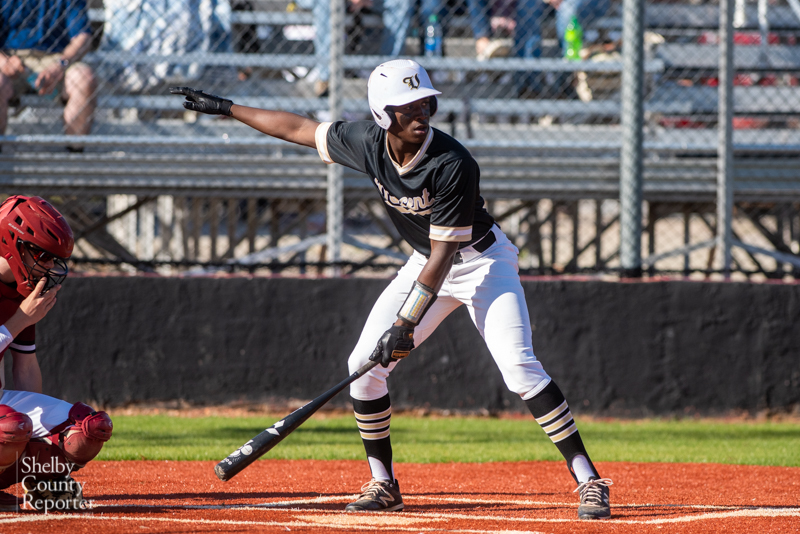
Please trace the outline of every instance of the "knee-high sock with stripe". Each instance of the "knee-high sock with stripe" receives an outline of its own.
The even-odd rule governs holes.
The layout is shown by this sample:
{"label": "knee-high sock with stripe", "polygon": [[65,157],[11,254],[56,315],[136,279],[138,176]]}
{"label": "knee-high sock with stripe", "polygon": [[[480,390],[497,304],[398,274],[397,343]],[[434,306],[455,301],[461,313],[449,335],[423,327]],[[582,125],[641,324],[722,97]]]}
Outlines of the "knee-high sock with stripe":
{"label": "knee-high sock with stripe", "polygon": [[555,382],[551,380],[545,388],[535,396],[525,401],[528,408],[536,420],[554,443],[566,460],[570,473],[578,483],[586,482],[591,477],[600,477],[590,460],[570,411],[567,401]]}
{"label": "knee-high sock with stripe", "polygon": [[388,394],[379,399],[370,401],[363,401],[352,399],[356,420],[365,449],[373,478],[395,481],[393,467],[390,434],[391,408],[390,398]]}

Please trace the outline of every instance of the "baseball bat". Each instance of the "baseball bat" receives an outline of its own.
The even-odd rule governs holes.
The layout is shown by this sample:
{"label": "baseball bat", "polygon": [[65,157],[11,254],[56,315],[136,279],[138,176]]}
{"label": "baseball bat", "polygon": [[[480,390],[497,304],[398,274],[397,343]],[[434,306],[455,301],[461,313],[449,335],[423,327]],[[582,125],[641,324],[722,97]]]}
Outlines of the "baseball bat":
{"label": "baseball bat", "polygon": [[285,417],[254,437],[216,465],[215,472],[218,478],[223,481],[229,480],[273,448],[346,387],[354,381],[365,374],[380,362],[370,361],[335,386]]}

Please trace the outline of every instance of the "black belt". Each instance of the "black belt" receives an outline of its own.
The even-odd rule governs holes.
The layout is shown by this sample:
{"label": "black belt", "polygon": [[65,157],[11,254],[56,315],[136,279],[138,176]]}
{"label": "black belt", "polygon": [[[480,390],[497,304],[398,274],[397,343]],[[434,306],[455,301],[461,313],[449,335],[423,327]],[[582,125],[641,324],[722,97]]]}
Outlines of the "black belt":
{"label": "black belt", "polygon": [[[485,236],[480,239],[476,242],[471,245],[469,245],[479,253],[482,253],[495,243],[496,239],[494,232],[490,229]],[[464,262],[464,260],[460,251],[456,251],[453,261],[453,264],[460,264]]]}

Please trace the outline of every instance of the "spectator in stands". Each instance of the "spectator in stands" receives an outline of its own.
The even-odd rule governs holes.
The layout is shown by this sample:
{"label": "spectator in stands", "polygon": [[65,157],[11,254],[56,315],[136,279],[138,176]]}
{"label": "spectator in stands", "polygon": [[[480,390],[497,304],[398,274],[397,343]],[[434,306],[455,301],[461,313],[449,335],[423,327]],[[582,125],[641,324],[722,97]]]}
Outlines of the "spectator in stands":
{"label": "spectator in stands", "polygon": [[476,56],[481,60],[496,57],[503,57],[509,55],[513,41],[508,38],[513,37],[516,26],[516,7],[513,0],[467,0],[469,19],[475,40]]}
{"label": "spectator in stands", "polygon": [[[331,45],[330,32],[330,0],[298,0],[296,3],[299,8],[312,10],[315,31],[313,43],[316,60],[314,93],[319,97],[327,96],[328,92],[329,68],[329,53]],[[373,4],[372,0],[347,0],[346,11],[354,13],[362,10],[371,8]]]}
{"label": "spectator in stands", "polygon": [[[363,10],[370,10],[382,13],[383,31],[379,49],[375,53],[386,56],[397,56],[402,55],[415,13],[416,0],[348,0],[348,11],[354,13]],[[327,96],[329,73],[330,28],[330,0],[298,0],[297,5],[302,8],[312,10],[315,23],[314,47],[317,60],[316,66],[317,76],[315,83],[315,93],[319,96]],[[442,0],[420,0],[419,11],[419,19],[423,25],[432,13],[439,15],[442,9]]]}
{"label": "spectator in stands", "polygon": [[[516,0],[516,21],[512,28],[514,36],[510,54],[518,57],[533,58],[542,56],[542,25],[549,9],[555,9],[555,27],[561,53],[565,54],[568,47],[565,38],[566,28],[574,16],[584,29],[594,20],[606,13],[610,7],[610,0]],[[488,0],[468,0],[471,23],[476,40],[476,50],[481,58],[501,55],[494,51],[498,46],[494,45],[490,48],[491,24],[486,20],[490,12]],[[566,76],[557,76],[546,90],[542,73],[531,72],[517,75],[517,85],[522,97],[531,94],[553,93],[558,94],[568,89],[564,84]],[[507,31],[510,27],[507,21],[509,9],[503,0],[498,1],[492,12],[494,16],[500,18],[505,24],[494,24]],[[494,53],[487,56],[487,50]]]}
{"label": "spectator in stands", "polygon": [[90,66],[78,61],[90,50],[92,37],[85,0],[3,0],[0,4],[0,62],[0,133],[5,133],[8,115],[9,101],[14,97],[27,92],[37,92],[42,95],[57,93],[65,104],[64,113],[65,133],[71,135],[85,135],[90,132],[96,101],[96,78]]}
{"label": "spectator in stands", "polygon": [[574,16],[584,29],[593,21],[605,14],[610,7],[610,0],[550,0],[546,3],[542,0],[519,0],[518,9],[518,20],[529,22],[523,25],[515,40],[515,52],[519,53],[519,49],[523,50],[532,57],[538,57],[541,53],[541,20],[548,3],[555,11],[555,27],[562,53],[566,53],[567,45],[565,38],[566,28]]}
{"label": "spectator in stands", "polygon": [[[391,56],[402,55],[409,32],[414,18],[415,8],[418,3],[414,0],[383,0],[382,12],[383,16],[384,35],[380,51],[380,55]],[[419,31],[423,32],[430,15],[435,14],[441,17],[445,0],[419,0],[418,19],[420,26]],[[381,0],[375,0],[377,4]]]}
{"label": "spectator in stands", "polygon": [[[229,0],[104,0],[105,21],[103,39],[99,49],[104,52],[120,52],[145,56],[178,56],[191,53],[222,53],[231,51],[231,8]],[[144,64],[130,63],[105,74],[104,78],[118,84],[127,91],[143,92],[154,88],[163,83],[183,82],[200,78],[204,67],[197,63],[162,63]]]}

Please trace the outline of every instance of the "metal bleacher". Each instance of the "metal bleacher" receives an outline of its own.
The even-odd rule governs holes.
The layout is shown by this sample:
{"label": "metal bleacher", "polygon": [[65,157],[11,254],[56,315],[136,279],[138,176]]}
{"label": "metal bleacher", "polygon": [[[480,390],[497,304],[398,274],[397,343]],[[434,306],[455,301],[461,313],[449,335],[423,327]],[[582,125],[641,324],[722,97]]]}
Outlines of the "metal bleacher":
{"label": "metal bleacher", "polygon": [[[568,62],[555,58],[506,58],[478,61],[468,46],[468,53],[438,58],[424,58],[428,70],[450,73],[452,82],[442,84],[444,95],[440,100],[438,123],[465,138],[474,138],[477,143],[497,138],[494,130],[485,135],[468,123],[483,117],[504,118],[498,122],[527,122],[535,125],[539,117],[569,117],[571,123],[604,124],[598,129],[605,144],[614,143],[614,135],[606,136],[607,125],[618,123],[620,106],[618,90],[588,101],[577,99],[520,99],[481,94],[474,85],[464,90],[456,80],[474,75],[496,75],[517,71],[596,73],[613,77],[621,74],[623,63],[617,58]],[[675,82],[671,74],[679,70],[685,79],[688,72],[714,71],[718,63],[717,46],[666,40],[648,54],[644,67],[650,88],[644,105],[648,114],[667,115],[716,112],[714,88],[710,86],[686,86]],[[222,69],[251,68],[279,72],[283,69],[315,66],[315,57],[308,53],[284,54],[258,53],[192,54],[176,57],[95,52],[85,59],[91,64],[111,63],[150,65],[166,62],[174,64],[201,64]],[[240,82],[228,73],[231,79],[225,94],[239,104],[316,115],[328,110],[328,101],[307,92],[302,84],[288,85],[279,80]],[[718,13],[716,5],[698,4],[647,4],[646,27],[658,33],[701,31],[718,27]],[[799,110],[800,88],[793,86],[771,87],[756,86],[736,88],[736,112],[759,114],[793,114]],[[737,69],[788,71],[800,69],[800,46],[771,45],[735,47]],[[97,99],[99,109],[180,111],[180,99],[164,93],[130,94],[102,90]],[[235,11],[231,21],[234,26],[261,25],[276,26],[313,24],[312,13],[303,11]],[[348,80],[348,94],[343,103],[344,111],[352,115],[365,112],[366,87],[363,79]],[[800,31],[797,18],[787,6],[774,6],[768,13],[771,30]],[[368,71],[385,58],[361,55],[345,55],[344,66],[351,71]],[[554,136],[543,130],[541,140],[562,139],[565,147],[588,140],[584,129],[565,129]],[[605,31],[613,31],[621,26],[620,4],[595,24]],[[185,124],[166,128],[168,136],[198,135],[200,124]],[[58,105],[33,94],[21,98],[21,107],[53,107]],[[25,125],[11,131],[19,134],[48,135],[52,133],[34,125]],[[166,130],[160,125],[142,124],[139,133],[146,138]],[[755,7],[748,5],[745,28],[753,28],[756,20]],[[30,138],[12,135],[5,143],[22,148]],[[665,143],[679,147],[681,135],[661,131],[660,138],[675,137]],[[102,139],[89,136],[83,140],[86,146],[107,146]],[[103,9],[93,9],[90,18],[102,23]],[[534,128],[528,137],[533,147],[539,142]],[[120,134],[110,124],[103,135]],[[125,140],[120,136],[118,143],[125,145]]]}
{"label": "metal bleacher", "polygon": [[[263,140],[252,130],[227,123],[226,128],[238,144],[228,141],[222,147],[213,127],[215,120],[200,116],[195,123],[178,120],[138,123],[133,134],[130,124],[105,123],[94,129],[103,133],[72,140],[49,133],[39,124],[20,124],[2,143],[10,148],[0,159],[1,167],[29,180],[51,180],[53,165],[61,172],[67,164],[71,176],[96,176],[122,166],[130,179],[179,172],[175,166],[147,165],[147,152],[176,149],[188,142],[195,146],[216,146],[218,152],[230,151],[232,156],[257,155]],[[473,129],[470,123],[483,117],[556,116],[618,117],[619,111],[618,98],[588,101],[574,100],[493,98],[454,82],[440,83],[445,96],[440,99],[436,125],[484,147],[482,151],[488,154],[494,145],[500,155],[504,149],[494,140],[513,132],[511,125]],[[619,60],[566,62],[555,58],[528,59],[506,58],[478,62],[470,46],[451,45],[448,49],[453,51],[467,49],[468,53],[425,59],[425,65],[430,71],[447,72],[458,76],[495,75],[517,71],[570,72],[575,70],[620,75],[623,65]],[[174,64],[200,64],[221,69],[250,68],[265,72],[279,72],[284,69],[315,66],[315,57],[309,53],[240,53],[163,56],[124,54],[94,51],[84,59],[93,65],[107,63],[150,65],[166,62]],[[229,73],[230,81],[224,94],[239,104],[272,109],[280,109],[318,116],[329,108],[328,99],[315,97],[301,84],[290,85],[280,79],[253,77],[242,83]],[[545,151],[588,145],[606,157],[618,149],[616,134],[594,136],[589,132],[568,129],[555,136],[544,128],[536,133],[535,129],[521,147],[544,147]],[[133,110],[140,117],[145,110],[181,113],[180,99],[165,93],[135,94],[101,91],[98,97],[98,109],[117,111]],[[282,26],[314,23],[310,12],[266,11],[232,11],[233,26],[257,25]],[[348,94],[343,103],[345,113],[367,117],[365,79],[345,79]],[[344,66],[348,71],[368,71],[386,58],[367,55],[345,55]],[[41,153],[72,142],[79,142],[87,148],[83,154],[59,155],[52,158],[43,157]],[[21,97],[21,107],[53,107],[59,105],[35,95]],[[645,69],[649,76],[662,71],[663,63],[655,58],[647,62]],[[312,174],[324,173],[324,168],[311,162],[304,172]],[[97,24],[103,21],[103,10],[94,9],[90,16]],[[277,151],[285,154],[296,149],[282,146]],[[158,138],[158,148],[150,142],[154,136]],[[164,182],[166,192],[171,181]],[[563,157],[556,153],[554,162]],[[466,25],[463,20],[454,24]],[[208,174],[199,168],[200,175]]]}
{"label": "metal bleacher", "polygon": [[[177,195],[228,198],[304,199],[325,202],[327,188],[326,169],[312,150],[270,139],[230,119],[183,114],[180,98],[161,92],[139,94],[105,90],[98,95],[98,107],[111,117],[127,113],[135,120],[98,122],[93,135],[75,138],[54,133],[53,122],[12,124],[0,155],[0,183],[8,190],[31,188],[45,195]],[[430,72],[445,73],[435,126],[456,135],[472,152],[481,166],[481,191],[486,200],[530,202],[618,199],[621,137],[619,80],[623,65],[618,55],[606,55],[603,60],[565,61],[558,58],[476,60],[471,40],[448,47],[454,54],[423,60]],[[696,36],[719,27],[717,5],[647,4],[646,28],[666,38],[647,52],[645,66],[646,80],[643,199],[654,205],[703,205],[704,211],[715,201],[717,173],[716,86],[685,82],[714,74],[719,62],[717,45],[697,43]],[[308,46],[297,53],[237,53],[172,56],[143,56],[92,52],[85,60],[91,64],[116,63],[148,65],[160,63],[201,64],[225,71],[225,95],[241,105],[291,111],[324,119],[330,102],[314,95],[307,85],[288,82],[276,75],[237,80],[235,68],[271,74],[298,67],[312,68],[316,61]],[[800,129],[777,128],[771,123],[760,129],[735,131],[734,198],[753,203],[800,202]],[[514,97],[491,94],[502,74],[518,71],[594,73],[614,80],[611,89],[591,100]],[[800,86],[737,86],[734,91],[735,114],[775,118],[800,117]],[[736,46],[736,69],[749,71],[791,73],[800,69],[800,45]],[[351,74],[370,70],[385,57],[351,54],[342,59],[349,74],[343,106],[346,117],[366,117],[366,79]],[[233,11],[233,25],[305,25],[313,23],[311,13],[300,11]],[[374,200],[374,186],[361,175],[345,169],[344,194],[348,201]],[[771,30],[800,33],[796,16],[786,6],[776,6],[768,12]],[[661,118],[682,116],[703,117],[709,127],[690,129],[664,127]],[[622,26],[618,9],[596,22],[599,29],[612,33]],[[22,97],[20,107],[58,107],[36,95]],[[460,80],[487,76],[487,90],[461,84]],[[65,153],[64,145],[84,145],[84,153]],[[756,28],[750,5],[744,29]],[[100,21],[102,12],[94,11],[94,20]]]}
{"label": "metal bleacher", "polygon": [[[472,87],[467,92],[454,83],[446,86],[439,104],[439,123],[466,138],[474,136],[476,142],[485,142],[497,136],[495,130],[486,135],[464,123],[476,117],[487,116],[525,117],[558,116],[619,119],[619,94],[591,101],[550,99],[513,99],[484,97]],[[687,87],[673,83],[664,71],[714,70],[718,63],[716,46],[667,42],[659,46],[645,65],[645,74],[653,79],[645,104],[647,113],[670,114],[714,113],[716,109],[715,87],[706,86]],[[503,58],[479,62],[473,57],[425,58],[425,65],[430,70],[458,73],[468,76],[472,73],[499,73],[523,70],[550,72],[573,71],[619,75],[623,67],[620,60],[567,62],[552,58],[532,59]],[[244,53],[188,55],[178,57],[126,55],[92,52],[86,60],[91,63],[111,62],[149,65],[164,62],[183,64],[199,63],[220,68],[248,67],[278,71],[297,66],[312,67],[315,60],[311,54],[260,54]],[[314,114],[328,110],[328,99],[302,93],[302,85],[275,87],[283,81],[233,80],[226,95],[244,105]],[[796,105],[800,100],[797,87],[757,87],[736,87],[736,109],[744,113],[792,113],[799,109]],[[695,29],[711,27],[716,11],[713,6],[697,5],[653,4],[647,8],[648,28],[659,31],[681,25]],[[98,108],[173,111],[180,111],[180,99],[167,94],[121,94],[102,92],[98,96]],[[308,12],[273,12],[233,11],[233,22],[237,24],[308,24],[312,21]],[[541,140],[559,139],[566,147],[590,144],[593,136],[603,140],[602,145],[614,144],[614,128],[598,127],[599,136],[586,135],[586,128],[566,128],[557,135],[542,129]],[[800,47],[769,46],[768,63],[771,69],[785,70],[800,67]],[[363,79],[348,80],[348,94],[355,95],[344,99],[343,109],[350,114],[365,113],[366,87]],[[190,135],[197,138],[200,125],[191,124],[165,128],[152,124],[142,124],[140,134],[147,137],[163,132],[170,136]],[[736,67],[753,68],[764,65],[760,47],[736,47]],[[344,58],[345,68],[353,70],[369,70],[384,57],[349,55]],[[38,96],[30,95],[21,98],[21,106],[58,106]],[[653,140],[657,143],[681,146],[680,133],[660,132],[661,139],[674,137],[674,141]],[[617,12],[597,22],[600,26],[613,27],[621,21]],[[89,146],[109,146],[101,139],[89,136],[82,141]],[[30,137],[12,137],[5,141],[13,146],[23,146]],[[18,129],[20,134],[48,135],[39,128]],[[529,137],[532,147],[538,144],[536,128],[531,128]],[[116,135],[113,126],[108,126],[106,135]],[[117,146],[126,144],[125,139],[120,135]],[[94,18],[101,18],[102,11],[94,11]],[[133,135],[130,144],[137,145]]]}

